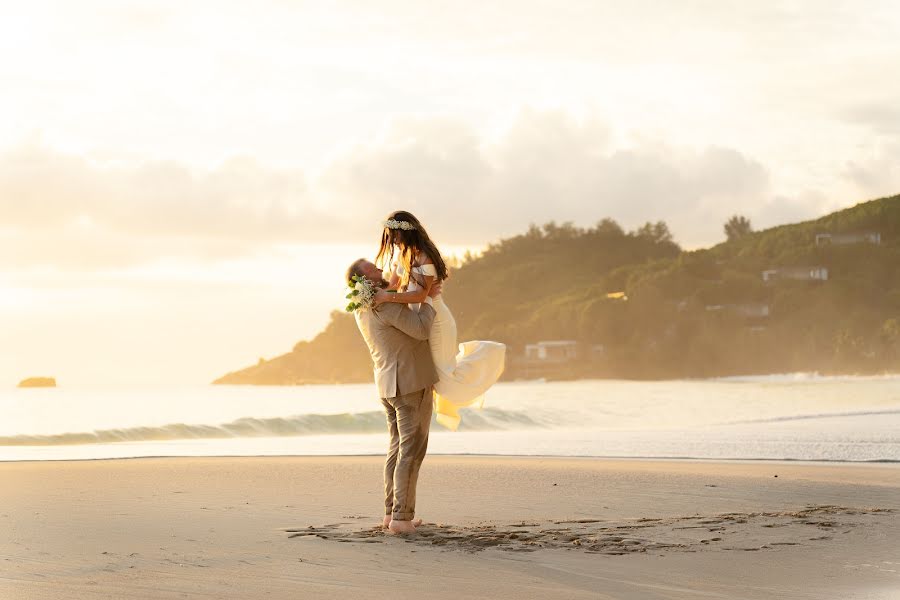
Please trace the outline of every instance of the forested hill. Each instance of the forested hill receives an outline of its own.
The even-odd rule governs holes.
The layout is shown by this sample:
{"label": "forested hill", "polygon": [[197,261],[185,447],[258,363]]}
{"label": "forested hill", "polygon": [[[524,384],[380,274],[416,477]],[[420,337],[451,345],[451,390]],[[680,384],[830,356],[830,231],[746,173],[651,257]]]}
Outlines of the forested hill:
{"label": "forested hill", "polygon": [[[587,229],[550,223],[491,245],[484,253],[453,270],[444,297],[457,319],[460,339],[495,339],[509,344],[507,378],[532,376],[662,378],[802,371],[866,373],[900,370],[900,195],[863,203],[816,220],[754,232],[736,232],[729,241],[708,249],[682,252],[663,223],[650,224],[629,233],[609,219]],[[298,343],[291,352],[222,377],[215,383],[289,384],[321,382],[359,382],[371,379],[370,359],[351,316],[336,311],[326,329],[311,341]],[[566,361],[552,364],[525,360],[525,345],[547,340],[575,340],[578,355]]]}

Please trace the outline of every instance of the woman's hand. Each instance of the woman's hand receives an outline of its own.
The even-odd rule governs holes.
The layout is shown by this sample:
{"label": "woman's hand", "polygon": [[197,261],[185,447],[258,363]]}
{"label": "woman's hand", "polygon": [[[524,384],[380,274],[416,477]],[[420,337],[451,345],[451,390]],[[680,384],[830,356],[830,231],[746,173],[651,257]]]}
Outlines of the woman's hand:
{"label": "woman's hand", "polygon": [[382,289],[377,291],[374,297],[374,305],[377,306],[385,302],[389,302],[391,294]]}

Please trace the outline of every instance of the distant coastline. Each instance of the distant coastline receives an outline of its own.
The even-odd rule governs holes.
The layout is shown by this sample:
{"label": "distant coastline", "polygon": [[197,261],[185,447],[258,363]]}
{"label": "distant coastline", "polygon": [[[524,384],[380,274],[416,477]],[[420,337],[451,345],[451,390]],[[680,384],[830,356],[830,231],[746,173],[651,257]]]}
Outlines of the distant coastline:
{"label": "distant coastline", "polygon": [[[676,244],[664,222],[648,223],[628,233],[609,218],[586,230],[569,224],[549,223],[491,245],[453,270],[444,295],[458,323],[460,340],[494,339],[508,345],[505,380],[545,378],[549,380],[606,379],[661,380],[764,375],[789,372],[816,372],[835,375],[900,373],[900,204],[900,195],[870,201],[809,221],[757,231],[748,229],[711,248],[685,251]],[[220,376],[214,384],[287,385],[357,383],[371,381],[371,361],[351,316],[335,310],[326,328],[312,340],[298,342],[290,352]]]}
{"label": "distant coastline", "polygon": [[[811,371],[756,373],[758,372],[726,373],[700,377],[651,377],[635,378],[597,375],[589,373],[566,376],[524,377],[511,377],[505,374],[499,380],[504,383],[555,382],[602,381],[634,381],[638,382],[708,380],[715,381],[765,379],[788,381],[792,380],[840,378],[855,378],[900,377],[900,369],[893,371],[873,371],[869,372],[851,371],[829,371],[823,370]],[[328,385],[355,385],[371,383],[372,377],[353,380],[318,380],[282,382],[268,382],[238,381],[237,378],[225,376],[212,382],[211,385],[293,386]]]}

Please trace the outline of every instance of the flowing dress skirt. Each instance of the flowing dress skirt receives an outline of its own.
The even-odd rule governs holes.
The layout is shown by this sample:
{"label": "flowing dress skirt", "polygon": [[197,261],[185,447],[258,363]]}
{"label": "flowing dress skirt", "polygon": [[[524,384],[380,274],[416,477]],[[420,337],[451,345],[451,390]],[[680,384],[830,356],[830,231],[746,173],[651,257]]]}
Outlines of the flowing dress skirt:
{"label": "flowing dress skirt", "polygon": [[502,343],[489,341],[469,341],[457,345],[457,327],[454,317],[440,296],[434,299],[435,318],[431,331],[429,341],[432,357],[440,380],[435,385],[434,397],[436,418],[439,423],[451,430],[457,430],[460,422],[459,409],[472,406],[482,407],[485,393],[499,378],[504,370],[506,346]]}

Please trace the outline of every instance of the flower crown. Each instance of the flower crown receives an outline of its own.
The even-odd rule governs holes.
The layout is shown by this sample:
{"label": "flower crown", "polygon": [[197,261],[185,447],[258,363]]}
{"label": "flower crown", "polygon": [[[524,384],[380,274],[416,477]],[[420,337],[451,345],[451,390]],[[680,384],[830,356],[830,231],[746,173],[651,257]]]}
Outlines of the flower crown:
{"label": "flower crown", "polygon": [[389,219],[383,223],[384,227],[395,230],[398,229],[409,231],[417,228],[408,221],[401,221],[393,219]]}
{"label": "flower crown", "polygon": [[348,283],[350,291],[345,297],[351,301],[346,307],[346,312],[353,312],[359,309],[365,309],[369,308],[373,305],[376,292],[375,286],[366,277],[354,275]]}

